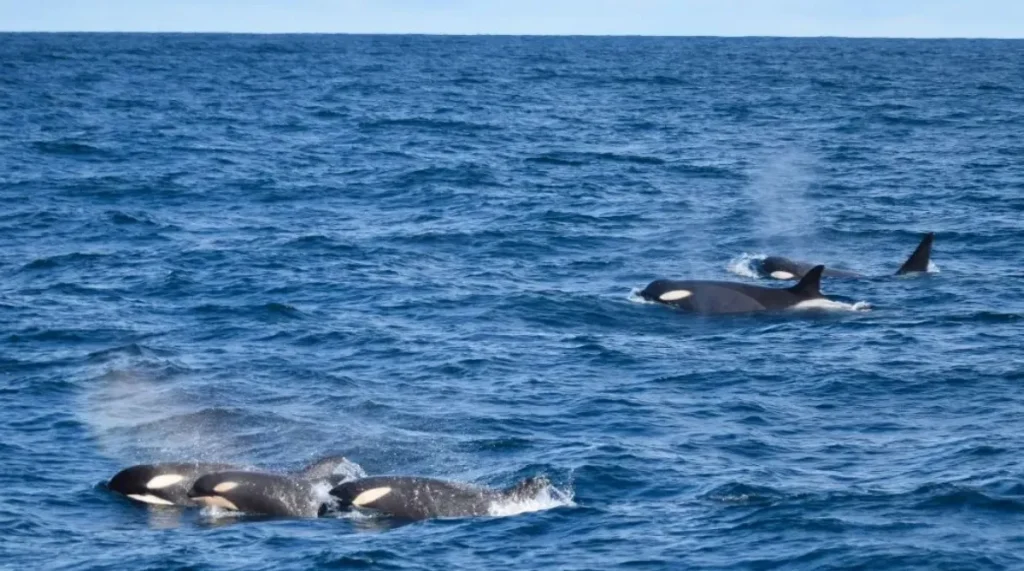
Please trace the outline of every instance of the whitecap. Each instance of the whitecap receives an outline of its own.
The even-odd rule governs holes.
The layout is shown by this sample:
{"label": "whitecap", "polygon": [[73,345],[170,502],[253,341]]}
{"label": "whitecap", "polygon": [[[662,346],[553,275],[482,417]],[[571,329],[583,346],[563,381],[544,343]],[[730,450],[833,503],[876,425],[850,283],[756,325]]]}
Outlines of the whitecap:
{"label": "whitecap", "polygon": [[539,490],[532,497],[493,501],[489,507],[489,515],[496,517],[507,517],[527,513],[547,510],[559,507],[573,507],[577,504],[573,501],[574,494],[572,488],[560,489],[550,483]]}
{"label": "whitecap", "polygon": [[655,304],[656,302],[643,298],[639,293],[644,290],[641,288],[633,288],[627,297],[628,301],[635,303],[644,304]]}
{"label": "whitecap", "polygon": [[728,262],[726,269],[732,273],[743,277],[752,278],[760,278],[758,267],[767,256],[763,254],[752,254],[744,252],[744,253],[734,258]]}

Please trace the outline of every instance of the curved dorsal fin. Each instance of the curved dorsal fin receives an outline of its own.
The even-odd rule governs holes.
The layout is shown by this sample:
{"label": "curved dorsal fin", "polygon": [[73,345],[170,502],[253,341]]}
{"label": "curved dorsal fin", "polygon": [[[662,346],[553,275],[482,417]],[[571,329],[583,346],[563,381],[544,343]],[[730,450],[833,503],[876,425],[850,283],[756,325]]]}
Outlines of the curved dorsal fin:
{"label": "curved dorsal fin", "polygon": [[807,272],[797,285],[789,288],[789,291],[795,295],[805,298],[811,298],[822,297],[820,290],[820,280],[825,267],[824,265],[817,265]]}
{"label": "curved dorsal fin", "polygon": [[907,260],[897,271],[897,275],[913,272],[927,272],[929,263],[934,236],[934,232],[928,232],[925,236],[911,256]]}

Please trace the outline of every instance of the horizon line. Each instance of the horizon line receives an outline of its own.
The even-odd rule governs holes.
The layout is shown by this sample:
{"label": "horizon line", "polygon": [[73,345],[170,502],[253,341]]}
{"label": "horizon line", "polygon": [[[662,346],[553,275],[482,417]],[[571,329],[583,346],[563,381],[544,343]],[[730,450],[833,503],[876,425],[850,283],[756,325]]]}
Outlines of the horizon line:
{"label": "horizon line", "polygon": [[558,38],[683,38],[706,39],[839,39],[862,40],[984,40],[1007,41],[1024,40],[1024,37],[996,36],[865,36],[817,35],[774,35],[756,34],[734,35],[697,35],[687,34],[673,35],[617,33],[608,34],[600,33],[582,33],[568,34],[546,33],[486,33],[387,32],[287,31],[229,31],[147,30],[0,30],[0,34],[98,34],[149,35],[228,35],[251,36],[337,35],[352,36],[406,36],[429,37],[535,37]]}

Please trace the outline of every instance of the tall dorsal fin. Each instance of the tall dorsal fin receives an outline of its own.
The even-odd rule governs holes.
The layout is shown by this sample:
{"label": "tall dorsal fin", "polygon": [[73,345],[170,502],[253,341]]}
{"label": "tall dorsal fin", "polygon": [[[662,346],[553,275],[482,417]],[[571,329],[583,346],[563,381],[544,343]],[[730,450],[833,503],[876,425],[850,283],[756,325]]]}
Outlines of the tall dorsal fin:
{"label": "tall dorsal fin", "polygon": [[913,272],[927,272],[929,264],[934,234],[933,232],[929,232],[924,237],[914,252],[900,268],[897,272],[897,275]]}
{"label": "tall dorsal fin", "polygon": [[813,298],[822,297],[820,290],[820,280],[825,267],[824,265],[817,265],[807,272],[797,285],[788,289],[793,294],[803,298]]}

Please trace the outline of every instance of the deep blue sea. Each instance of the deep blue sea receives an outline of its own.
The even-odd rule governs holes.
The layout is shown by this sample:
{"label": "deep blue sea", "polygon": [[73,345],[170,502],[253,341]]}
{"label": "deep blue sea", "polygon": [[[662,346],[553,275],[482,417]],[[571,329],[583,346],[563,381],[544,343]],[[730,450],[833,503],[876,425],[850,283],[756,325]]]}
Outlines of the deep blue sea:
{"label": "deep blue sea", "polygon": [[[1022,569],[1024,557],[1024,42],[809,39],[1,34],[0,56],[0,567],[12,569],[385,569],[396,570],[677,569]],[[230,461],[270,469],[292,469],[326,453],[342,453],[372,474],[425,475],[497,487],[542,474],[555,483],[547,498],[505,516],[398,523],[379,518],[257,519],[142,508],[106,491],[101,483],[131,463],[188,459]],[[636,291],[655,278],[733,280],[782,286],[754,277],[749,265],[770,253],[859,270],[871,279],[824,281],[836,309],[735,316],[694,316],[639,300]],[[911,278],[892,275],[928,230],[936,233],[932,273]]]}

